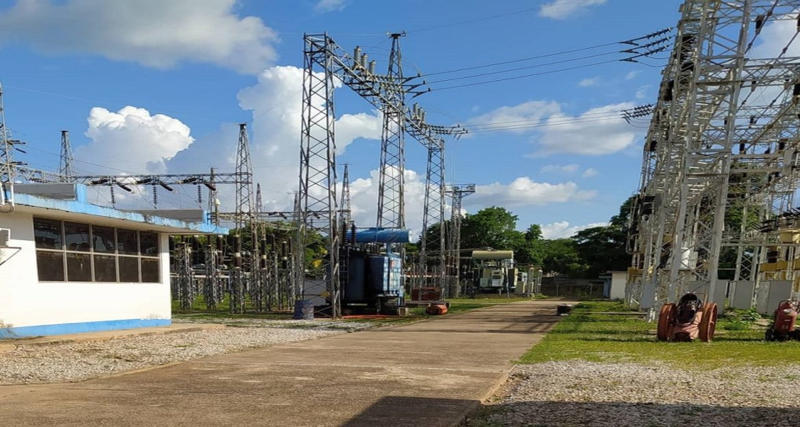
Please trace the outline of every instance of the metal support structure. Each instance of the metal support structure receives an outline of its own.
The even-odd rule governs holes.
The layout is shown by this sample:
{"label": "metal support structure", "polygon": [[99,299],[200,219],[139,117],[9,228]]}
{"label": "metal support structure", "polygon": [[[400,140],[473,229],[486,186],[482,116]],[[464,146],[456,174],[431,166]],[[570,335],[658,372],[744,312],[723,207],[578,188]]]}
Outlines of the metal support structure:
{"label": "metal support structure", "polygon": [[[446,285],[446,253],[445,242],[446,238],[445,211],[445,178],[444,141],[440,139],[438,144],[430,146],[428,148],[423,215],[423,229],[420,247],[420,263],[425,272],[425,276],[431,278],[433,282],[425,284],[442,289],[442,297],[447,298]],[[433,243],[435,251],[430,250]]]}
{"label": "metal support structure", "polygon": [[[301,136],[299,190],[300,214],[297,240],[303,244],[296,249],[302,254],[312,232],[320,232],[327,240],[327,254],[318,271],[305,273],[319,280],[323,280],[326,285],[331,317],[336,318],[340,316],[339,252],[340,236],[337,218],[338,213],[336,191],[337,178],[336,174],[334,126],[335,118],[333,92],[335,87],[334,60],[327,35],[317,36],[305,35]],[[300,279],[301,289],[301,298],[305,298],[305,276]],[[305,267],[305,259],[298,257],[299,264]],[[310,215],[312,211],[320,213],[317,217]]]}
{"label": "metal support structure", "polygon": [[475,184],[453,184],[446,187],[446,194],[450,196],[451,200],[451,213],[449,225],[449,229],[447,233],[447,258],[448,276],[451,280],[448,290],[453,297],[459,297],[461,293],[460,272],[461,225],[462,219],[461,211],[463,198],[471,194],[475,193]]}
{"label": "metal support structure", "polygon": [[[245,290],[249,290],[251,300],[257,311],[262,311],[261,288],[258,274],[256,274],[256,267],[260,259],[258,231],[253,213],[255,212],[254,204],[253,175],[246,124],[240,122],[236,161],[236,173],[240,182],[236,185],[235,206],[235,237],[236,247],[234,255],[235,262],[234,281],[232,285],[231,306],[231,313],[240,313],[244,311],[245,305]],[[245,249],[242,234],[249,231],[249,245]]]}
{"label": "metal support structure", "polygon": [[63,177],[65,182],[72,182],[72,176],[74,175],[73,162],[73,157],[69,135],[69,131],[63,129],[61,132],[60,159],[59,168],[59,174]]}
{"label": "metal support structure", "polygon": [[642,175],[638,197],[633,211],[629,247],[633,256],[626,299],[631,303],[650,310],[651,318],[659,305],[691,291],[722,307],[727,280],[753,282],[766,247],[778,244],[778,227],[763,227],[764,221],[785,216],[792,208],[792,198],[798,183],[799,126],[800,58],[787,55],[798,36],[797,32],[784,40],[770,40],[780,47],[774,52],[758,52],[759,36],[764,28],[788,20],[798,25],[797,3],[786,0],[745,0],[737,3],[714,0],[688,0],[682,5],[675,43],[663,76],[658,98],[644,146]]}
{"label": "metal support structure", "polygon": [[[389,102],[382,104],[383,122],[379,176],[377,227],[403,229],[405,225],[404,189],[405,150],[404,143],[405,129],[405,89],[403,85],[390,85],[386,94]],[[391,81],[402,82],[403,78],[402,59],[399,42],[400,37],[405,37],[405,32],[389,34],[392,40],[387,76]]]}
{"label": "metal support structure", "polygon": [[0,209],[5,210],[9,209],[9,206],[13,206],[14,200],[14,188],[16,164],[13,158],[14,145],[18,141],[14,141],[9,138],[9,133],[5,121],[5,113],[3,101],[3,94],[2,85],[0,85]]}
{"label": "metal support structure", "polygon": [[354,222],[352,217],[350,189],[349,170],[349,164],[343,164],[342,191],[340,205],[341,217],[340,224],[345,229],[349,229]]}

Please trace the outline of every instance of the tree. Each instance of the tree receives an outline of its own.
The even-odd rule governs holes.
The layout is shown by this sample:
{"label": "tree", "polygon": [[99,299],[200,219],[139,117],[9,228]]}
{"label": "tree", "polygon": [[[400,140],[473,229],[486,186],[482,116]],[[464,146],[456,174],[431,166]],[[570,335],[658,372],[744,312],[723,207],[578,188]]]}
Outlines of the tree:
{"label": "tree", "polygon": [[462,248],[477,248],[490,247],[496,249],[513,249],[519,246],[524,239],[523,233],[516,230],[517,217],[504,208],[493,206],[482,210],[473,215],[467,215],[462,222],[461,244]]}

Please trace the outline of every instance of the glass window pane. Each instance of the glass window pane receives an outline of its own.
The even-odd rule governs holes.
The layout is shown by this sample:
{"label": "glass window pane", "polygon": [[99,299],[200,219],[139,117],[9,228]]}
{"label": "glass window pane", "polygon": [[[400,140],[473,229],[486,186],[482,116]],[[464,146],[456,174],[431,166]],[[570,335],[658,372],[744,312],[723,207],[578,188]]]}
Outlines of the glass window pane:
{"label": "glass window pane", "polygon": [[96,252],[113,253],[115,250],[114,233],[114,229],[110,227],[92,226],[92,231],[94,251]]}
{"label": "glass window pane", "polygon": [[140,238],[141,254],[149,256],[158,256],[158,234],[153,232],[140,232]]}
{"label": "glass window pane", "polygon": [[118,250],[120,254],[131,254],[133,255],[138,254],[138,249],[137,232],[132,230],[117,229],[117,238]]}
{"label": "glass window pane", "polygon": [[121,256],[118,258],[119,266],[119,274],[120,282],[139,282],[138,257],[127,257]]}
{"label": "glass window pane", "polygon": [[57,252],[37,251],[37,263],[38,277],[40,281],[64,281],[64,267],[63,252]]}
{"label": "glass window pane", "polygon": [[116,265],[116,257],[103,255],[94,255],[95,282],[117,282]]}
{"label": "glass window pane", "polygon": [[89,224],[81,224],[68,222],[64,222],[64,226],[66,249],[74,251],[90,251]]}
{"label": "glass window pane", "polygon": [[91,264],[91,258],[90,254],[66,253],[67,263],[67,281],[92,281]]}
{"label": "glass window pane", "polygon": [[141,258],[141,264],[142,282],[159,282],[159,260],[155,259]]}
{"label": "glass window pane", "polygon": [[36,248],[53,249],[62,249],[61,226],[61,221],[38,218],[33,218],[34,228],[35,244]]}

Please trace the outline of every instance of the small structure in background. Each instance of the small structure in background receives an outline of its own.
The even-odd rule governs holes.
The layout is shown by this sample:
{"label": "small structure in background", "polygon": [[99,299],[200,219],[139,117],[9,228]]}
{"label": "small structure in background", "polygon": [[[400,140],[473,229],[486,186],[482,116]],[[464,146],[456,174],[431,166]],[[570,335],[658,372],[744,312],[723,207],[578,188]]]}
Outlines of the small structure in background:
{"label": "small structure in background", "polygon": [[228,230],[210,224],[203,210],[125,211],[94,205],[87,202],[85,185],[72,183],[55,184],[14,184],[14,198],[8,198],[0,217],[0,314],[0,338],[21,337],[169,325],[171,321],[169,235],[184,234],[227,234]]}

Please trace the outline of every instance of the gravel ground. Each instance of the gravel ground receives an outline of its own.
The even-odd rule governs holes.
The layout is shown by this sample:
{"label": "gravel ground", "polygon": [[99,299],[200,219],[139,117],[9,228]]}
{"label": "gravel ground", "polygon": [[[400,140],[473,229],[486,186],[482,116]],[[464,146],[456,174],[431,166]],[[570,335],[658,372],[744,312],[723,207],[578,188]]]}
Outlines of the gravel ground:
{"label": "gravel ground", "polygon": [[259,347],[318,338],[369,327],[369,323],[304,321],[283,321],[252,319],[236,319],[231,322],[240,327],[228,327],[221,329],[151,335],[121,337],[109,340],[66,343],[19,345],[13,350],[0,353],[0,384],[23,384],[80,381],[85,379],[224,353]]}
{"label": "gravel ground", "polygon": [[642,365],[629,363],[613,364],[578,361],[565,361],[516,366],[512,372],[509,382],[466,426],[523,425],[565,426],[576,425],[609,426],[639,426],[684,425],[725,426],[797,425],[800,414],[800,399],[797,392],[800,381],[800,364],[782,367],[752,367],[722,368],[710,371],[682,370],[658,364]]}

